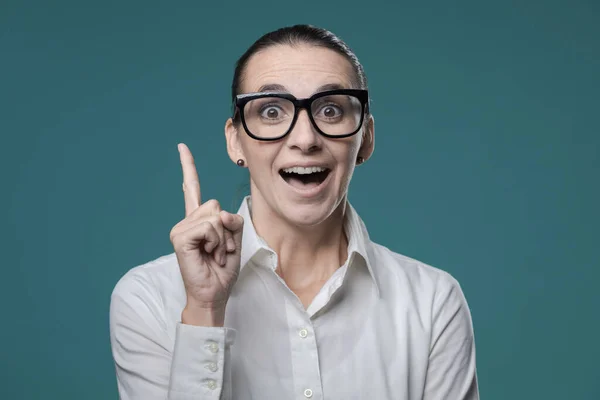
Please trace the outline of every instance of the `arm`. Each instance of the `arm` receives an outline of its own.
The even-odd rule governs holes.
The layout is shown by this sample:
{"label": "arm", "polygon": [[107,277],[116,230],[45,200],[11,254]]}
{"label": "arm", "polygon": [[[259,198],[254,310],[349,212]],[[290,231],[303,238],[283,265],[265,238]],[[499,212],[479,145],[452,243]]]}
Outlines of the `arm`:
{"label": "arm", "polygon": [[457,281],[448,275],[440,278],[433,305],[432,322],[432,335],[429,360],[424,396],[424,400],[450,399],[457,400],[478,400],[479,396],[476,367],[474,335],[471,317],[467,302]]}
{"label": "arm", "polygon": [[[184,320],[172,321],[166,317],[161,297],[143,269],[128,274],[117,284],[111,298],[110,319],[111,341],[120,395],[123,400],[142,400],[160,399],[182,400],[195,399],[230,400],[231,396],[229,349],[235,338],[235,331],[223,327],[226,304],[240,269],[243,217],[222,211],[216,200],[201,203],[200,185],[193,157],[187,146],[180,144],[179,149],[184,181],[185,218],[171,229],[170,239],[174,247],[186,294],[186,306],[181,315]],[[172,330],[173,322],[177,322],[176,328]]]}
{"label": "arm", "polygon": [[119,394],[122,400],[146,400],[231,399],[229,349],[235,338],[235,331],[227,328],[194,326],[178,323],[173,337],[168,331],[161,300],[151,285],[139,278],[131,275],[121,280],[112,293],[110,309],[110,335],[112,352],[115,363]]}

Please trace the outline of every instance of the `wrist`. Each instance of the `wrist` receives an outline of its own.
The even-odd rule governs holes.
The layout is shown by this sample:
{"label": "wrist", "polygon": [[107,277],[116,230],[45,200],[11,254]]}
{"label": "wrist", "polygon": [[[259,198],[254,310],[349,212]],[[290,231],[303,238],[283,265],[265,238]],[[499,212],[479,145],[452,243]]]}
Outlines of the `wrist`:
{"label": "wrist", "polygon": [[188,325],[212,327],[224,327],[225,311],[225,306],[219,307],[207,307],[194,305],[189,302],[183,310],[181,316],[182,323]]}

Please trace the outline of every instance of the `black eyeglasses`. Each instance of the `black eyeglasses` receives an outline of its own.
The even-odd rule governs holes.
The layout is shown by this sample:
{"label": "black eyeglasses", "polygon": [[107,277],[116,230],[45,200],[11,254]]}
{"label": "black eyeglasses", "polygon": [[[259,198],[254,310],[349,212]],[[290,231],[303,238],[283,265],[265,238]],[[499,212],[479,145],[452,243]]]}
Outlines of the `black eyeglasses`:
{"label": "black eyeglasses", "polygon": [[359,89],[337,89],[317,93],[307,99],[299,99],[288,93],[270,92],[243,94],[237,95],[235,100],[234,121],[238,111],[244,128],[249,136],[257,140],[270,141],[279,140],[291,132],[297,120],[300,109],[306,109],[310,120],[314,128],[322,135],[329,138],[342,138],[351,136],[357,133],[360,129],[364,119],[365,110],[368,102],[368,91]]}

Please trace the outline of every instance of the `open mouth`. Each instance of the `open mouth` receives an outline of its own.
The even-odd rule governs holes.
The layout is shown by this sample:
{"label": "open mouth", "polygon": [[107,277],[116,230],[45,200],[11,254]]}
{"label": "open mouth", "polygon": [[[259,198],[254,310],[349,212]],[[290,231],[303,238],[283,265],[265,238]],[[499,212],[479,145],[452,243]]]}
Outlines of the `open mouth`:
{"label": "open mouth", "polygon": [[279,173],[284,180],[290,185],[299,189],[310,189],[318,186],[323,183],[331,171],[331,169],[319,167],[310,167],[306,168],[300,167],[294,167],[280,170]]}

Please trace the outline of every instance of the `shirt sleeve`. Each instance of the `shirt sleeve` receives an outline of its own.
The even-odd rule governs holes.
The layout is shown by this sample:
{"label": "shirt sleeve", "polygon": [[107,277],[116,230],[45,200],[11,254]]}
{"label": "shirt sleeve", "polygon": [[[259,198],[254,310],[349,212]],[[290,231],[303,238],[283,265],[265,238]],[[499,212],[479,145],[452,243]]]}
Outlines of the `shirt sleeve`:
{"label": "shirt sleeve", "polygon": [[[194,399],[227,400],[231,398],[230,348],[235,339],[235,330],[227,328],[189,326],[177,321],[171,322],[166,320],[164,308],[156,290],[150,283],[138,277],[126,276],[117,285],[111,296],[110,313],[110,336],[112,352],[115,364],[119,396],[121,400],[155,399],[183,400]],[[168,328],[176,324],[175,332],[170,334]]]}
{"label": "shirt sleeve", "polygon": [[433,304],[431,346],[424,395],[424,400],[450,399],[463,400],[479,400],[479,394],[477,378],[474,335],[471,316],[468,305],[458,282],[449,275],[439,280]]}

